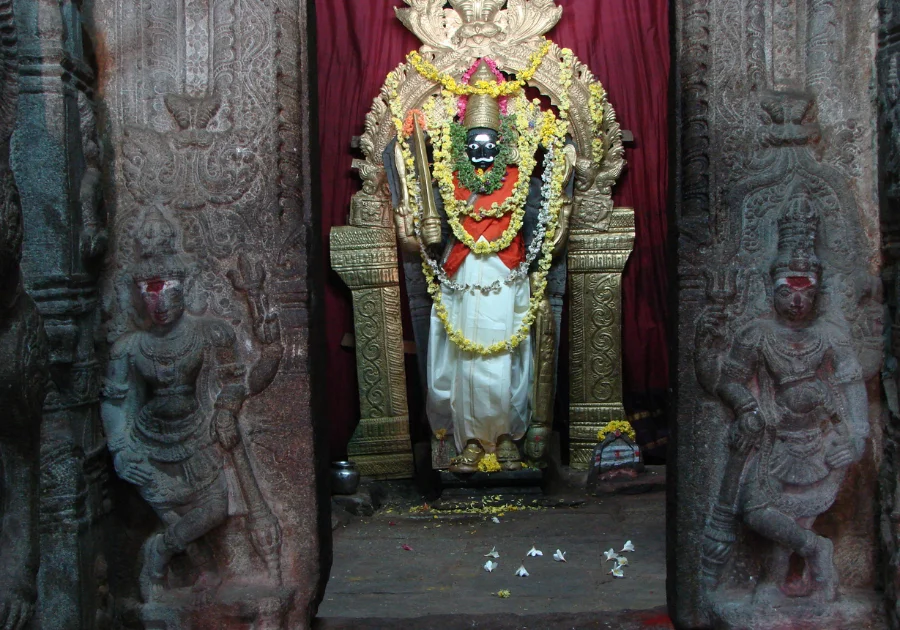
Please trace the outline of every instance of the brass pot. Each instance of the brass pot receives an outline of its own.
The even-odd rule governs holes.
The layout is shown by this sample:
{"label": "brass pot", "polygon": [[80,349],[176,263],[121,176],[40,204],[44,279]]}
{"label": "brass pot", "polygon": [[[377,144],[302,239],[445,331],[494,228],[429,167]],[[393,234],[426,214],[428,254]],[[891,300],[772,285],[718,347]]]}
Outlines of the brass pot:
{"label": "brass pot", "polygon": [[332,494],[341,495],[351,495],[356,493],[358,489],[360,481],[360,473],[356,464],[351,461],[332,461],[331,470]]}

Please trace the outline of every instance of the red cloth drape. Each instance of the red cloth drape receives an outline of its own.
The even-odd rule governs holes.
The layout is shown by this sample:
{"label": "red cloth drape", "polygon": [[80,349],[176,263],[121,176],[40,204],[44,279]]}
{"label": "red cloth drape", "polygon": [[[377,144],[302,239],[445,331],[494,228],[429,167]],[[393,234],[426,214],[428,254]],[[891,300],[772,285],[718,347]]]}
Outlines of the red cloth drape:
{"label": "red cloth drape", "polygon": [[[637,240],[623,279],[623,361],[626,395],[665,390],[668,384],[668,363],[665,333],[666,301],[666,221],[668,136],[669,24],[667,0],[556,0],[564,9],[562,20],[549,35],[557,44],[571,48],[605,86],[623,128],[633,131],[635,143],[626,147],[627,169],[615,190],[616,205],[635,207]],[[351,137],[363,133],[363,120],[387,73],[403,61],[406,53],[421,44],[396,18],[392,7],[405,6],[402,0],[316,0],[323,229],[326,256],[330,228],[346,223],[350,198],[360,188],[359,179],[351,169]],[[326,328],[332,453],[335,457],[343,454],[359,415],[354,355],[340,346],[343,335],[353,330],[350,294],[336,274],[328,272],[325,298]]]}

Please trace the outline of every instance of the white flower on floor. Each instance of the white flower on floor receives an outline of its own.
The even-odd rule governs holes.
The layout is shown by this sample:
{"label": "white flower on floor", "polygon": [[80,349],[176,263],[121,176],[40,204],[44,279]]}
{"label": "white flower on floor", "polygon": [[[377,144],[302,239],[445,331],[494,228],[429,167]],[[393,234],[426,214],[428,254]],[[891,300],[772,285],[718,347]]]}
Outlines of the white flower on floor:
{"label": "white flower on floor", "polygon": [[483,556],[486,557],[491,557],[497,559],[501,556],[500,555],[496,550],[496,547],[492,547],[492,550],[488,553]]}
{"label": "white flower on floor", "polygon": [[617,567],[622,567],[626,566],[630,563],[629,562],[627,558],[623,556],[621,556],[616,559]]}
{"label": "white flower on floor", "polygon": [[609,550],[604,552],[605,560],[605,561],[614,560],[618,559],[619,558],[618,554],[613,550],[615,549],[610,548]]}
{"label": "white flower on floor", "polygon": [[488,572],[492,572],[498,565],[500,563],[496,563],[489,560],[489,561],[486,562],[484,566],[484,570]]}
{"label": "white flower on floor", "polygon": [[621,552],[634,552],[635,548],[631,540],[628,540],[625,544]]}
{"label": "white flower on floor", "polygon": [[495,523],[498,524],[500,523],[500,519],[498,517],[494,516],[491,520]]}
{"label": "white flower on floor", "polygon": [[562,550],[557,549],[553,556],[553,560],[560,562],[567,562],[566,558],[565,557],[565,552],[560,551]]}
{"label": "white flower on floor", "polygon": [[524,565],[520,565],[520,566],[516,572],[515,575],[519,577],[528,577],[529,575],[528,571],[525,569]]}
{"label": "white flower on floor", "polygon": [[542,556],[543,555],[542,551],[538,550],[537,550],[535,546],[534,546],[528,551],[527,556],[536,557]]}
{"label": "white flower on floor", "polygon": [[609,573],[612,575],[616,578],[623,578],[625,577],[624,573],[621,568],[621,567],[622,566],[617,564]]}

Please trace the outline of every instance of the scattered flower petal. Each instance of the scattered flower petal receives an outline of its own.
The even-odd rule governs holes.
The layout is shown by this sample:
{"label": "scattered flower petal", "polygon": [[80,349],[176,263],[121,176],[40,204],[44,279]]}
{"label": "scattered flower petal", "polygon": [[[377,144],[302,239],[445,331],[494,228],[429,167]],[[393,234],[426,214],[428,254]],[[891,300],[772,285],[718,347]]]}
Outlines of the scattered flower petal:
{"label": "scattered flower petal", "polygon": [[406,551],[413,551],[413,548],[408,545],[409,544],[403,543],[401,546],[402,549]]}
{"label": "scattered flower petal", "polygon": [[629,562],[627,558],[623,556],[621,556],[616,559],[617,567],[622,567],[626,566],[630,563]]}
{"label": "scattered flower petal", "polygon": [[491,519],[494,523],[499,524],[500,522],[500,521],[498,517],[495,516]]}
{"label": "scattered flower petal", "polygon": [[389,522],[389,526],[395,526],[396,524],[395,522],[391,521]]}
{"label": "scattered flower petal", "polygon": [[509,598],[511,594],[509,590],[501,590],[497,592],[497,596],[500,598]]}
{"label": "scattered flower petal", "polygon": [[534,546],[528,551],[527,556],[538,557],[543,555],[542,551],[538,550],[537,550],[535,546]]}
{"label": "scattered flower petal", "polygon": [[498,565],[500,563],[491,562],[493,561],[489,560],[485,563],[484,568],[484,570],[488,572],[492,572]]}
{"label": "scattered flower petal", "polygon": [[616,578],[623,578],[625,577],[624,573],[621,568],[621,567],[622,566],[617,564],[609,573],[615,577]]}
{"label": "scattered flower petal", "polygon": [[631,540],[628,540],[625,544],[621,552],[634,552],[635,548]]}
{"label": "scattered flower petal", "polygon": [[566,558],[565,557],[565,552],[560,551],[562,550],[557,549],[553,556],[553,559],[559,562],[567,562]]}
{"label": "scattered flower petal", "polygon": [[613,548],[608,549],[610,550],[604,552],[605,560],[606,561],[613,560],[617,560],[619,557],[617,553],[615,552]]}
{"label": "scattered flower petal", "polygon": [[492,550],[488,553],[483,556],[486,557],[491,557],[496,559],[500,557],[499,553],[496,551],[496,547],[492,547]]}
{"label": "scattered flower petal", "polygon": [[528,571],[525,569],[524,565],[520,565],[520,566],[516,572],[515,575],[519,577],[528,577],[529,575]]}

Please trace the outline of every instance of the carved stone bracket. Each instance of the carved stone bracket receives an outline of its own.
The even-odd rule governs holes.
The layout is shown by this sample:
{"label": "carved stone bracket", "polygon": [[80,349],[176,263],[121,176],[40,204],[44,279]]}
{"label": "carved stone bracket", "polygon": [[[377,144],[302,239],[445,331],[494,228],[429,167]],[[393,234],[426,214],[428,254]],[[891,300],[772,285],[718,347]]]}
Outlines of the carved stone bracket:
{"label": "carved stone bracket", "polygon": [[404,362],[398,263],[395,237],[392,229],[347,226],[333,229],[331,233],[331,264],[352,291],[355,326],[357,368],[359,387],[361,420],[349,446],[349,455],[358,464],[363,475],[383,479],[406,478],[413,476],[413,463],[410,440]]}
{"label": "carved stone bracket", "polygon": [[568,260],[571,298],[570,323],[571,345],[570,400],[570,466],[579,470],[587,469],[599,430],[610,421],[624,419],[625,415],[622,399],[621,340],[621,275],[633,248],[635,236],[634,211],[629,208],[615,208],[612,213],[608,233],[577,229],[570,234]]}

